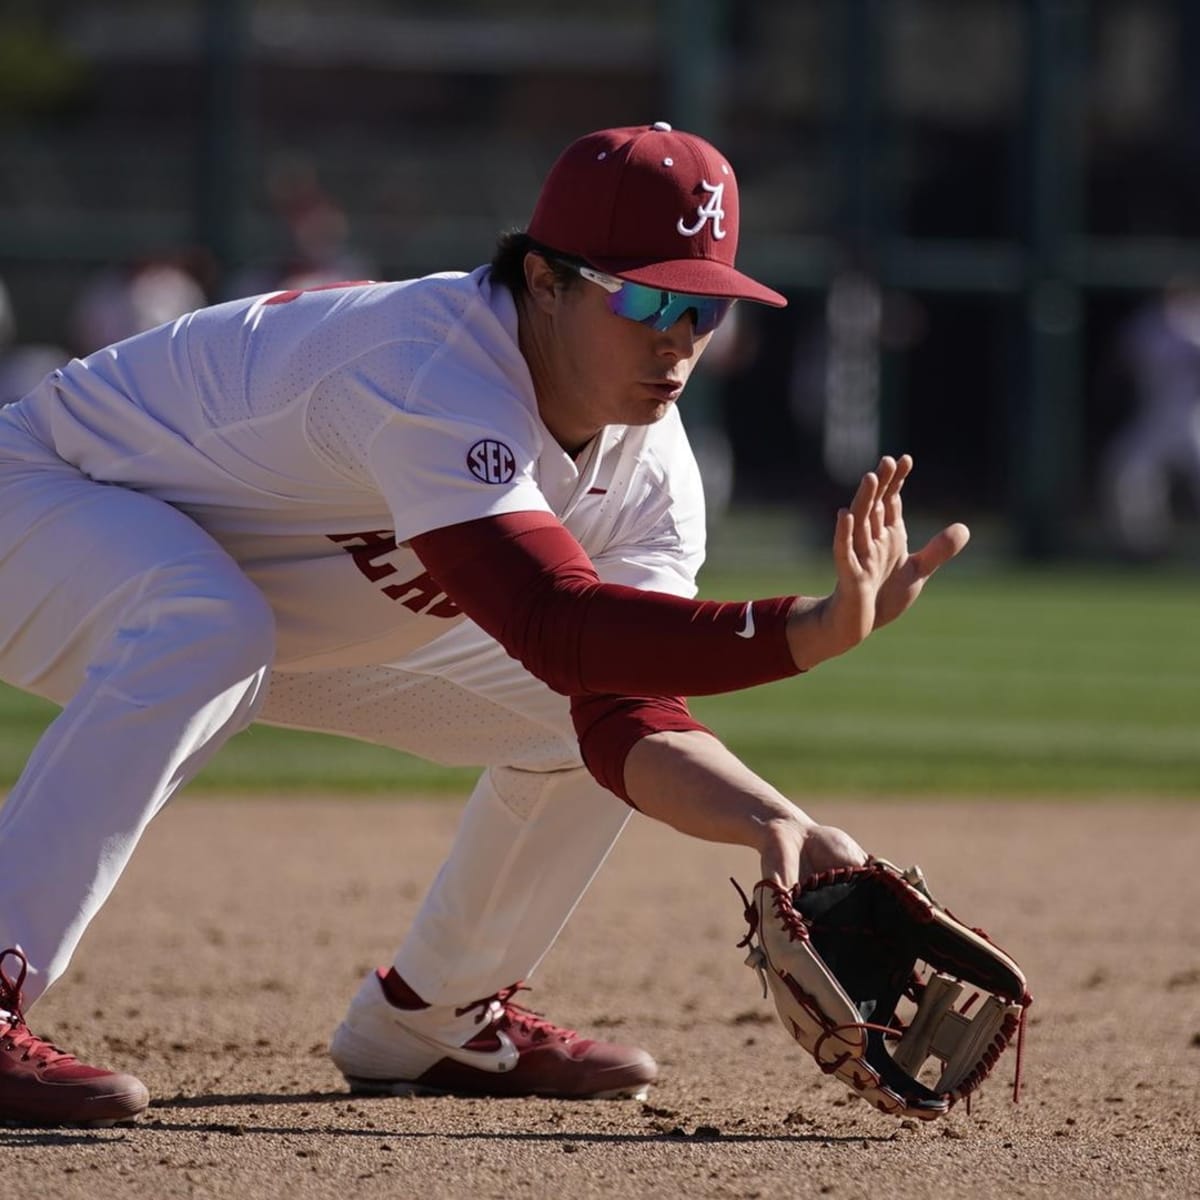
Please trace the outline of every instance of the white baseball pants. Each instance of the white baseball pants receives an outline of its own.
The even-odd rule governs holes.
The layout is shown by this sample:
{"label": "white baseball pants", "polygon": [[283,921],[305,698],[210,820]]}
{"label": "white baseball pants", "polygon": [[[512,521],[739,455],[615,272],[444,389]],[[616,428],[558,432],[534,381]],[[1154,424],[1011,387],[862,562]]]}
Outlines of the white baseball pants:
{"label": "white baseball pants", "polygon": [[453,765],[489,763],[466,805],[451,850],[394,960],[398,973],[430,1004],[464,1004],[531,975],[554,941],[631,815],[628,806],[598,784],[582,766],[566,700],[534,678],[474,624],[462,624],[396,667],[310,673],[276,672],[260,718],[268,723],[345,734]]}
{"label": "white baseball pants", "polygon": [[65,970],[83,933],[112,890],[150,820],[230,736],[256,719],[354,736],[443,761],[487,766],[465,810],[455,843],[395,960],[409,985],[431,1003],[468,1003],[530,974],[540,962],[625,823],[630,811],[582,770],[565,703],[472,626],[459,626],[394,669],[376,668],[277,675],[267,689],[274,649],[272,606],[226,552],[195,523],[164,503],[123,488],[96,484],[43,450],[11,445],[0,447],[0,679],[64,705],[44,734],[0,813],[0,947],[20,945],[31,963],[25,998],[30,1004]]}

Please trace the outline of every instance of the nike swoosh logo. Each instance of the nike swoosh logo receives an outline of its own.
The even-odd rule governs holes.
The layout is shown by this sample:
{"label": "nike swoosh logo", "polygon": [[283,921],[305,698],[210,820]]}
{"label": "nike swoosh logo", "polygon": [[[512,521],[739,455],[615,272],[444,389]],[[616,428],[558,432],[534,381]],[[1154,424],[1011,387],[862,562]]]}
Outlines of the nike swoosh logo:
{"label": "nike swoosh logo", "polygon": [[424,1035],[410,1026],[397,1021],[401,1025],[405,1034],[418,1040],[441,1053],[443,1057],[451,1059],[469,1067],[493,1073],[506,1073],[518,1064],[519,1052],[508,1035],[500,1030],[494,1032],[500,1046],[494,1050],[475,1050],[464,1047],[456,1047]]}
{"label": "nike swoosh logo", "polygon": [[755,637],[755,626],[754,622],[752,602],[748,602],[745,606],[743,615],[744,615],[743,627],[735,631],[737,636],[748,639]]}

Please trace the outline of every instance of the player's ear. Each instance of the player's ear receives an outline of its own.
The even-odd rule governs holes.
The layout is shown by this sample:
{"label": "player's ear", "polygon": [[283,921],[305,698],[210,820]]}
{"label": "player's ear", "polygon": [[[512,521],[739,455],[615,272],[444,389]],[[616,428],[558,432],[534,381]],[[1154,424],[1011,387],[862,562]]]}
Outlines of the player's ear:
{"label": "player's ear", "polygon": [[532,251],[525,254],[523,266],[527,291],[530,299],[534,306],[543,311],[552,311],[559,293],[561,286],[551,263],[541,254]]}

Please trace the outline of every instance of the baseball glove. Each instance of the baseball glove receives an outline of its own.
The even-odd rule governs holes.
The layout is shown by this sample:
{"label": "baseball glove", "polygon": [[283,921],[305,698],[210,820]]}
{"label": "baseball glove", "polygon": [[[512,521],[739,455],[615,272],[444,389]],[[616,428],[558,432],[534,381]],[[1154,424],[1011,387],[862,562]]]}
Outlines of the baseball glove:
{"label": "baseball glove", "polygon": [[[1015,1036],[1018,1045],[1014,1100],[1019,1088],[1024,1016],[1031,999],[1021,969],[980,930],[968,928],[932,898],[918,867],[903,871],[882,860],[870,859],[864,867],[835,869],[803,880],[789,892],[769,880],[758,883],[750,900],[739,886],[750,931],[739,945],[750,949],[746,962],[758,972],[766,995],[769,989],[785,1029],[810,1053],[824,1072],[833,1074],[884,1113],[934,1120],[979,1087]],[[919,1077],[929,1059],[941,1062],[922,1081]]]}

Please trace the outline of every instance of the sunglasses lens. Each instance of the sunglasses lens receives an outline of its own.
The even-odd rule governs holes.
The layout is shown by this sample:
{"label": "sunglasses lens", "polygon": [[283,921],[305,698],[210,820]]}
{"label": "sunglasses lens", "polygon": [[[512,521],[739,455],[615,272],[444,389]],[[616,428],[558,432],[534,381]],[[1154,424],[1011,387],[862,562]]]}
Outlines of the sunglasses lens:
{"label": "sunglasses lens", "polygon": [[673,298],[671,293],[633,283],[625,282],[619,291],[609,295],[609,307],[616,314],[640,323],[656,323],[659,316],[670,304]]}
{"label": "sunglasses lens", "polygon": [[696,336],[703,336],[713,331],[721,322],[734,302],[729,298],[695,296],[664,291],[625,281],[620,291],[609,295],[609,308],[616,314],[663,331],[669,328],[690,309],[695,313]]}
{"label": "sunglasses lens", "polygon": [[700,297],[691,297],[699,303],[691,305],[696,313],[696,336],[704,336],[716,329],[731,309],[734,301],[728,298]]}

